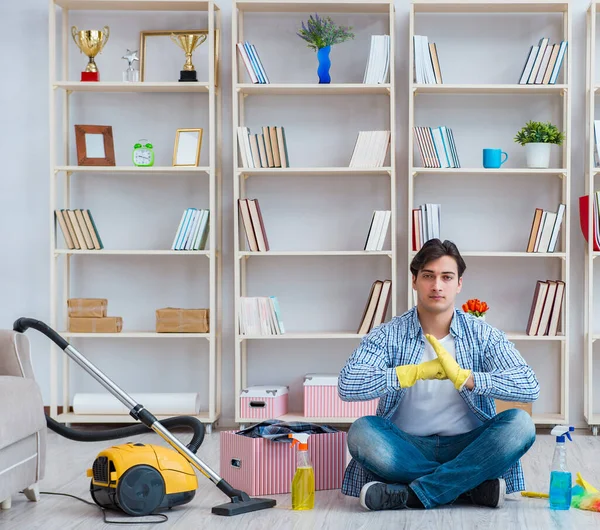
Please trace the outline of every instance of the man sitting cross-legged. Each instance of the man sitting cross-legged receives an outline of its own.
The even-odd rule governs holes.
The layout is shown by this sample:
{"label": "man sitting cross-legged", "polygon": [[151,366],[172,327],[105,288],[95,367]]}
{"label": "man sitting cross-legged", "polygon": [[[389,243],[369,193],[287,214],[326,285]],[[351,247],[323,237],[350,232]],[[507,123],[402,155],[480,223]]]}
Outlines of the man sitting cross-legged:
{"label": "man sitting cross-legged", "polygon": [[342,490],[345,495],[358,496],[363,507],[370,510],[416,508],[429,508],[454,502],[460,498],[477,505],[500,507],[506,494],[526,489],[520,459],[535,442],[535,427],[529,415],[521,409],[510,409],[496,415],[494,400],[530,402],[539,398],[539,384],[534,373],[505,334],[487,323],[454,307],[455,299],[461,289],[465,263],[453,242],[434,239],[424,244],[412,261],[411,271],[417,296],[417,306],[371,331],[361,342],[340,373],[338,391],[341,399],[349,402],[381,398],[376,416],[366,416],[355,421],[348,432],[348,446],[353,459],[346,470]]}

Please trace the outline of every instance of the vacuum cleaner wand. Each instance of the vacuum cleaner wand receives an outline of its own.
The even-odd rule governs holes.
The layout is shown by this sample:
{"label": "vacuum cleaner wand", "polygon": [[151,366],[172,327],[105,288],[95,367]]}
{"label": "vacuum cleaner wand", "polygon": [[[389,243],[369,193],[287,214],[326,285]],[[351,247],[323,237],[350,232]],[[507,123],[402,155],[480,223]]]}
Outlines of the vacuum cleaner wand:
{"label": "vacuum cleaner wand", "polygon": [[33,328],[47,336],[73,360],[109,391],[114,396],[129,409],[129,414],[136,420],[141,422],[159,435],[223,492],[230,497],[231,502],[213,507],[212,513],[225,516],[231,516],[274,507],[277,501],[271,499],[261,499],[251,498],[244,492],[235,489],[223,479],[183,444],[162,425],[157,418],[125,392],[55,331],[46,324],[38,320],[23,317],[16,320],[13,326],[14,331],[23,333],[29,328]]}

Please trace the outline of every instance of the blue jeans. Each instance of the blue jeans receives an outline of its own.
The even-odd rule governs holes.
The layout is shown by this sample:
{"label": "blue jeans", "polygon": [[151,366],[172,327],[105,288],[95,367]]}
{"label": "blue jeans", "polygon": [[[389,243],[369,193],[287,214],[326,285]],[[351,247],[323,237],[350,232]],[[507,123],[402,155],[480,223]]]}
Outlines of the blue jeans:
{"label": "blue jeans", "polygon": [[355,421],[348,433],[348,445],[350,453],[355,460],[379,480],[386,483],[408,484],[427,509],[453,502],[463,493],[473,489],[484,481],[500,477],[530,449],[536,439],[535,427],[530,415],[520,409],[507,409],[472,431],[457,436],[414,436],[401,431],[392,421],[376,416],[365,416]]}

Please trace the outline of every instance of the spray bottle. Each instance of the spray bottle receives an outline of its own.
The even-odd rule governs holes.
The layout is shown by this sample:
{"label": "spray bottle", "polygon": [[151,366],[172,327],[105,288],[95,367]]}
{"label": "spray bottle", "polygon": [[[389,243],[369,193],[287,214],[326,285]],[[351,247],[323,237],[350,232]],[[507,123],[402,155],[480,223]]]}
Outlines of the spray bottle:
{"label": "spray bottle", "polygon": [[291,488],[292,500],[292,510],[309,510],[314,508],[315,484],[314,471],[308,451],[308,440],[309,434],[301,433],[291,433],[287,435],[292,439],[292,447],[298,445],[297,464],[297,468],[293,479]]}
{"label": "spray bottle", "polygon": [[572,477],[568,469],[566,460],[567,452],[565,441],[565,434],[571,442],[572,440],[570,433],[574,431],[574,426],[559,425],[552,429],[551,434],[556,436],[556,444],[552,463],[550,481],[549,496],[550,508],[554,510],[570,510],[572,491]]}

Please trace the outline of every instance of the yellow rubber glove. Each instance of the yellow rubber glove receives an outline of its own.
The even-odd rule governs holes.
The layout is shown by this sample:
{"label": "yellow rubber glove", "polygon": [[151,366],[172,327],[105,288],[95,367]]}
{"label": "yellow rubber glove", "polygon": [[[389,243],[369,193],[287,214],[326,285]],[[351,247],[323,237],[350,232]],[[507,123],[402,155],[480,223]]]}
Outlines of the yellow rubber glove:
{"label": "yellow rubber glove", "polygon": [[437,355],[440,362],[446,374],[448,379],[452,381],[456,389],[459,391],[471,374],[472,370],[461,368],[456,361],[439,342],[434,336],[427,334],[425,336],[432,346]]}
{"label": "yellow rubber glove", "polygon": [[417,365],[413,364],[409,365],[396,366],[396,372],[401,388],[407,388],[413,386],[417,380],[436,379],[442,380],[447,378],[446,374],[439,360],[435,359],[430,361],[424,362]]}

